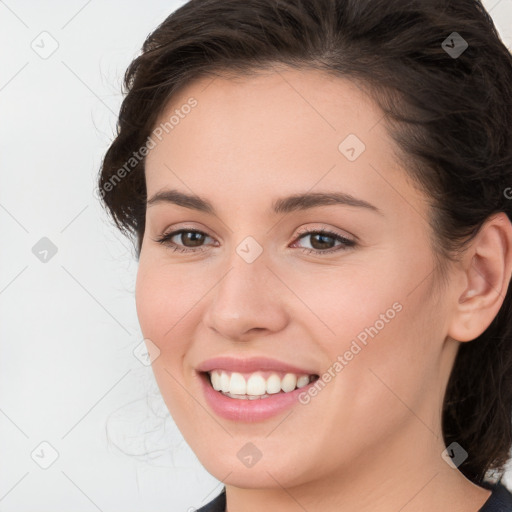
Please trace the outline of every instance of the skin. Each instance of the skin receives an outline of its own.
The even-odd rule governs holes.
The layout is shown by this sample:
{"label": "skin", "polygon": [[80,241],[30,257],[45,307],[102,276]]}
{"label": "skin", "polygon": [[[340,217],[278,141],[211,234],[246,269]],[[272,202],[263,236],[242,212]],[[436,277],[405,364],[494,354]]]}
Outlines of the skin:
{"label": "skin", "polygon": [[[137,310],[142,332],[161,352],[152,365],[161,393],[180,431],[206,469],[226,485],[229,512],[279,510],[284,512],[357,510],[361,512],[433,511],[477,512],[491,492],[472,483],[440,457],[445,448],[441,432],[441,404],[459,343],[472,341],[486,329],[500,309],[511,274],[512,226],[503,213],[490,218],[458,264],[450,264],[447,286],[441,287],[431,244],[426,196],[412,185],[397,158],[394,144],[385,131],[380,109],[351,82],[315,70],[274,69],[243,77],[202,78],[186,86],[169,104],[159,121],[165,120],[192,96],[199,104],[159,141],[145,159],[148,198],[168,187],[207,198],[215,207],[216,216],[162,201],[148,207],[136,287]],[[398,302],[403,307],[307,405],[300,404],[270,419],[250,424],[216,417],[205,400],[195,368],[203,360],[223,354],[238,357],[267,356],[324,373],[351,345],[352,340]],[[271,212],[271,202],[278,197],[308,191],[345,192],[375,205],[382,214],[355,206],[331,205],[280,215]],[[199,246],[178,235],[172,239],[178,246],[206,250],[180,254],[154,240],[166,233],[183,228],[201,230],[208,235]],[[327,228],[358,243],[345,249],[334,237],[321,246],[318,237],[298,234],[298,230]],[[337,148],[350,132],[363,141],[367,149],[352,163]],[[235,249],[249,235],[263,247],[263,253],[249,265]],[[248,469],[236,455],[247,442],[255,444],[263,457]],[[328,254],[308,254],[302,249],[327,247],[342,249]]]}

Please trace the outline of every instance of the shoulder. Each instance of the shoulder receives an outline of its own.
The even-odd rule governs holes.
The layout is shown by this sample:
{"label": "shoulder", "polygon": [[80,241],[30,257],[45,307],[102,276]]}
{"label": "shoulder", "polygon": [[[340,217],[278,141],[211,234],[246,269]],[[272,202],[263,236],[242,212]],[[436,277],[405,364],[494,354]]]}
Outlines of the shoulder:
{"label": "shoulder", "polygon": [[[493,492],[483,506],[478,512],[512,512],[512,493],[502,484],[499,482],[494,485],[489,484],[485,486]],[[225,512],[226,502],[225,487],[222,491],[216,498],[197,510],[197,512]]]}
{"label": "shoulder", "polygon": [[492,493],[482,507],[478,512],[512,512],[512,494],[506,486],[499,482],[494,485],[489,484],[484,486],[492,491]]}
{"label": "shoulder", "polygon": [[226,504],[226,497],[225,490],[226,492],[225,486],[221,493],[214,499],[196,511],[197,512],[225,512]]}

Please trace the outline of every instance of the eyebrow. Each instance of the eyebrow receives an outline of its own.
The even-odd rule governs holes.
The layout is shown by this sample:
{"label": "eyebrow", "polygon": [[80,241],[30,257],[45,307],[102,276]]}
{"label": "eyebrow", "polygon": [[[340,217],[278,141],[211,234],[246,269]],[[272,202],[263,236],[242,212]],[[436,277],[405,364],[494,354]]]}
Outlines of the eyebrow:
{"label": "eyebrow", "polygon": [[[291,195],[274,200],[272,204],[272,209],[275,214],[283,214],[312,208],[320,206],[337,205],[343,205],[364,208],[377,213],[383,215],[382,211],[371,203],[342,192],[309,192]],[[172,203],[182,207],[199,211],[214,215],[217,215],[213,206],[209,201],[196,195],[191,195],[174,189],[166,190],[155,193],[147,202],[147,206],[151,206],[159,203]]]}

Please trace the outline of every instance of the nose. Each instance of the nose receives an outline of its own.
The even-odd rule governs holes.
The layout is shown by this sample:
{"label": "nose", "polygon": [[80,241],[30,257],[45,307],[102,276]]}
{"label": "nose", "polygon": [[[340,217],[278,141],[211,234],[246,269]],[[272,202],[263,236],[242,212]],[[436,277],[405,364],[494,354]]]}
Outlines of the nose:
{"label": "nose", "polygon": [[223,338],[238,341],[247,341],[254,338],[258,338],[283,329],[289,320],[284,297],[286,297],[282,283],[267,266],[263,256],[249,264],[235,253],[228,271],[209,295],[210,299],[207,305],[203,321],[208,328],[213,330]]}

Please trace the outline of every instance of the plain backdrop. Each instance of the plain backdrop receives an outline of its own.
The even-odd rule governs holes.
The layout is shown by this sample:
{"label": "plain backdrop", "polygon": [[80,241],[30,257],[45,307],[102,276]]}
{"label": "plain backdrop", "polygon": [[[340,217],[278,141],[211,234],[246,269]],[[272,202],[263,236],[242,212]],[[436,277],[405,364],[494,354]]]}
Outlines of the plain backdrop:
{"label": "plain backdrop", "polygon": [[[142,338],[137,320],[134,301],[136,262],[131,243],[115,230],[92,192],[103,154],[112,140],[121,99],[121,81],[127,65],[136,57],[146,36],[183,2],[158,0],[122,1],[77,0],[42,2],[0,0],[0,104],[1,108],[0,137],[0,221],[2,240],[0,255],[0,508],[3,512],[176,511],[192,512],[219,493],[222,485],[204,470],[171,420],[156,387],[150,367],[136,357]],[[512,0],[485,0],[506,45],[512,47]],[[503,481],[512,489],[512,467]]]}

